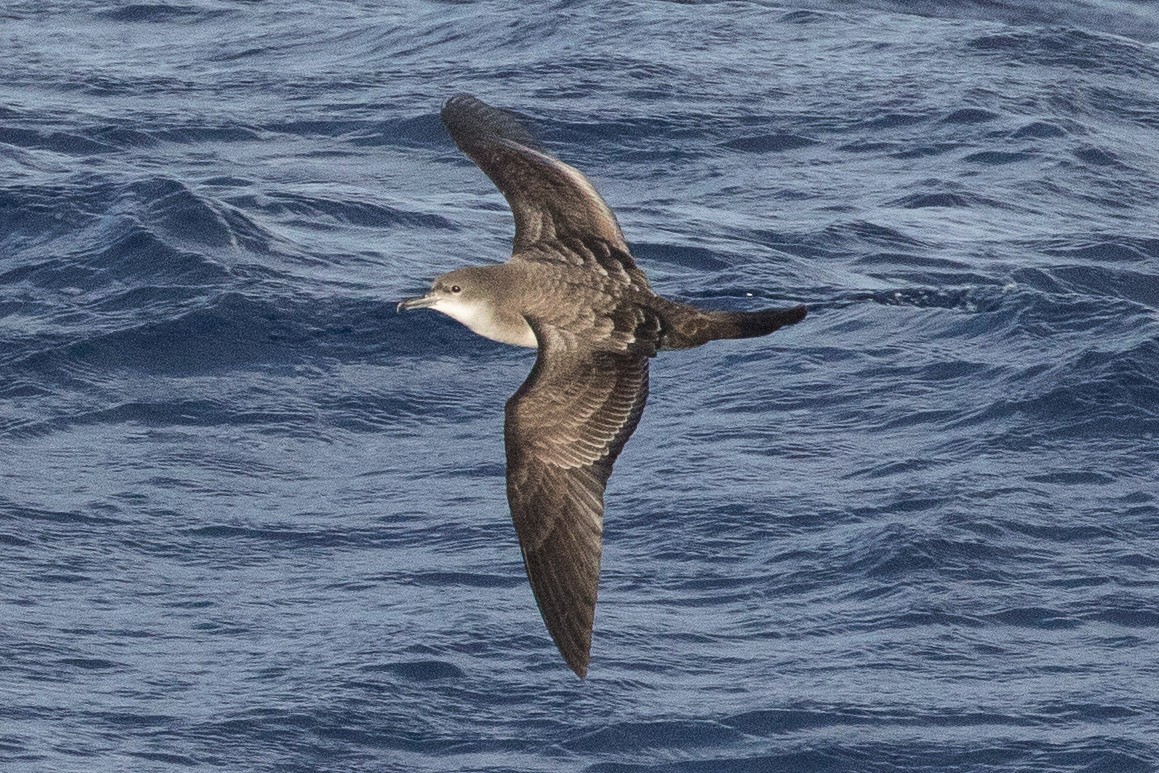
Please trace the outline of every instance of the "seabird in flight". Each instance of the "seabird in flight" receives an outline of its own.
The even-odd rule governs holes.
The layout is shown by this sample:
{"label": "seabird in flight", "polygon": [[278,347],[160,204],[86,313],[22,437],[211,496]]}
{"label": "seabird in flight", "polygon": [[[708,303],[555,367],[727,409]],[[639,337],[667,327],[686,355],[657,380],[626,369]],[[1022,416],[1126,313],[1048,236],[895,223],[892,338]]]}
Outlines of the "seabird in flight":
{"label": "seabird in flight", "polygon": [[582,173],[545,151],[517,118],[470,95],[460,94],[446,101],[440,117],[458,147],[478,165],[505,197],[516,219],[512,255],[506,263],[458,269],[435,279],[428,294],[399,303],[399,310],[430,308],[452,317],[477,334],[496,341],[539,350],[531,373],[505,406],[508,499],[531,587],[547,628],[568,665],[582,679],[587,673],[599,577],[605,488],[616,459],[641,418],[648,392],[648,362],[659,350],[692,348],[712,340],[762,336],[805,318],[806,307],[745,312],[704,310],[657,296],[633,258],[611,210]]}

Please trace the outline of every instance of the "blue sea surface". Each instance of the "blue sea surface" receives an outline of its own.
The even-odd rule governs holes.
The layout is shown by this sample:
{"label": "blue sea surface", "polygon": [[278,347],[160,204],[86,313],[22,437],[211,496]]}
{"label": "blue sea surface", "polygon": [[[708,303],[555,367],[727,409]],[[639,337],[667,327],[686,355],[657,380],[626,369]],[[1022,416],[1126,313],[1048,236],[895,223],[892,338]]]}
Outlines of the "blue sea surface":
{"label": "blue sea surface", "polygon": [[[1111,771],[1159,771],[1159,10],[1150,2],[658,2],[314,2],[30,0],[0,3],[0,683],[0,769],[6,771],[677,771]],[[436,313],[395,314],[394,304],[448,269],[507,258],[513,225],[502,197],[450,141],[437,117],[442,100],[461,90],[522,113],[551,150],[587,173],[616,212],[635,256],[661,294],[710,307],[744,309],[807,303],[809,318],[768,338],[721,342],[654,360],[651,402],[608,487],[602,584],[588,680],[576,680],[549,639],[529,590],[504,496],[503,404],[529,373],[535,353],[489,342]]]}

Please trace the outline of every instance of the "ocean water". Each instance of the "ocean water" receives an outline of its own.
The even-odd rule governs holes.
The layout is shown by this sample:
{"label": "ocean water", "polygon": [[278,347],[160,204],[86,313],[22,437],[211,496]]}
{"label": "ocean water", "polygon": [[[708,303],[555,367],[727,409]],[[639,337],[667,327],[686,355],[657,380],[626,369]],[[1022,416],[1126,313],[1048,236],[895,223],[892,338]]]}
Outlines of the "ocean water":
{"label": "ocean water", "polygon": [[[1159,15],[1150,2],[559,2],[531,8],[518,2],[48,2],[0,3],[0,721],[0,769],[7,771],[1153,771],[1159,769]],[[608,488],[603,576],[589,679],[579,682],[559,659],[529,594],[503,492],[502,404],[527,375],[535,354],[487,342],[437,314],[395,314],[394,303],[452,267],[507,258],[512,224],[500,195],[454,147],[436,117],[442,100],[460,90],[520,111],[552,150],[588,173],[616,212],[637,258],[662,294],[722,309],[808,303],[809,318],[766,339],[720,343],[656,358],[651,403]]]}

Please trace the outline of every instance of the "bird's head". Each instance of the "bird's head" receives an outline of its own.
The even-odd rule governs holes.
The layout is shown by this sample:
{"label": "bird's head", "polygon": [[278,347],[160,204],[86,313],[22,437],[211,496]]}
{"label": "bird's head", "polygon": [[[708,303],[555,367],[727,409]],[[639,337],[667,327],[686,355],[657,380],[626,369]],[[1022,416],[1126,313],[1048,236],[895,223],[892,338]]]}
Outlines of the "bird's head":
{"label": "bird's head", "polygon": [[431,288],[425,295],[404,300],[398,304],[398,311],[427,308],[434,309],[457,319],[463,314],[480,311],[482,307],[489,306],[491,302],[491,294],[486,291],[482,277],[478,276],[478,270],[471,268],[463,268],[444,274],[433,281]]}
{"label": "bird's head", "polygon": [[[495,332],[494,326],[501,323],[502,315],[497,308],[506,292],[502,278],[497,274],[503,270],[502,266],[461,268],[438,277],[432,284],[430,291],[420,297],[402,301],[398,306],[398,311],[426,308],[441,312],[465,325],[482,336],[504,340],[503,335]],[[519,327],[526,327],[525,323],[519,318]]]}
{"label": "bird's head", "polygon": [[512,294],[513,279],[508,263],[490,266],[470,267],[455,270],[435,279],[429,292],[422,296],[405,300],[398,304],[398,311],[427,308],[438,311],[456,320],[481,336],[504,343],[533,348],[537,346],[537,340],[527,321],[523,316],[517,294]]}

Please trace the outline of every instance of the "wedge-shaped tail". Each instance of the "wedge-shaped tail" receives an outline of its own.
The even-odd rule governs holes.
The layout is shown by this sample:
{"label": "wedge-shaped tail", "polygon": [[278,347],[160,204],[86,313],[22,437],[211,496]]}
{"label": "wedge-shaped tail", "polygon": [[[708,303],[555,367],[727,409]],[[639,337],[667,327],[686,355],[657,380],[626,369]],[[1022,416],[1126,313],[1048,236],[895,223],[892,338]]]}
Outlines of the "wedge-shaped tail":
{"label": "wedge-shaped tail", "polygon": [[753,312],[704,310],[681,304],[672,303],[661,311],[665,322],[662,349],[679,349],[696,347],[713,340],[757,337],[769,334],[784,326],[794,324],[805,318],[807,311],[805,306],[782,309],[770,309]]}

